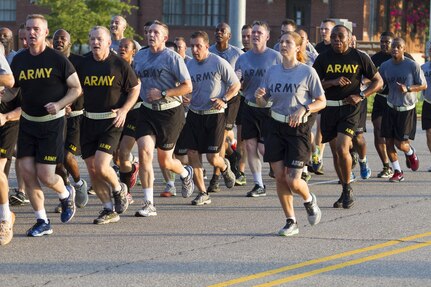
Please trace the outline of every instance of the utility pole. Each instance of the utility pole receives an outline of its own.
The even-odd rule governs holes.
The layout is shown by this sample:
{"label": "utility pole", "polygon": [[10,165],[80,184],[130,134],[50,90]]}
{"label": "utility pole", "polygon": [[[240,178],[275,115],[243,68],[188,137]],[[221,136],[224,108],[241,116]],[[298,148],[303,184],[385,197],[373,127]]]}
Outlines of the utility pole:
{"label": "utility pole", "polygon": [[230,1],[229,2],[229,24],[231,28],[232,37],[230,41],[231,44],[238,47],[242,48],[241,33],[241,29],[244,24],[245,24],[246,4],[246,0],[232,0]]}

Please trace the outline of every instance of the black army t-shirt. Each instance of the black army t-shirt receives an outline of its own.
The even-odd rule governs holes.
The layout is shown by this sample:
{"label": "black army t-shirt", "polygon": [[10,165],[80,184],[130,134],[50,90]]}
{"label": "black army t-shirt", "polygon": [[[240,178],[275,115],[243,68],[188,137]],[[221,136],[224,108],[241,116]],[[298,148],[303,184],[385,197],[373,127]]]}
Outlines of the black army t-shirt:
{"label": "black army t-shirt", "polygon": [[352,83],[343,87],[339,86],[335,86],[325,89],[325,95],[327,100],[342,100],[353,94],[359,94],[362,76],[369,79],[373,78],[377,71],[376,68],[368,55],[356,49],[349,48],[345,53],[341,54],[335,53],[332,49],[318,56],[313,66],[316,70],[321,80],[331,80],[339,78],[341,76],[348,78]]}
{"label": "black army t-shirt", "polygon": [[28,49],[24,50],[16,55],[13,60],[11,66],[15,79],[15,87],[20,87],[22,95],[22,110],[26,113],[32,116],[43,116],[49,114],[44,106],[50,102],[57,102],[65,96],[68,89],[66,81],[68,77],[74,73],[75,69],[68,59],[59,52],[47,47],[41,54],[35,56],[31,55]]}
{"label": "black army t-shirt", "polygon": [[99,113],[106,112],[122,107],[127,99],[128,92],[131,88],[135,87],[138,83],[137,77],[129,64],[121,58],[111,52],[104,61],[96,61],[91,53],[85,56],[84,59],[77,68],[78,74],[84,94],[84,107],[86,111]]}

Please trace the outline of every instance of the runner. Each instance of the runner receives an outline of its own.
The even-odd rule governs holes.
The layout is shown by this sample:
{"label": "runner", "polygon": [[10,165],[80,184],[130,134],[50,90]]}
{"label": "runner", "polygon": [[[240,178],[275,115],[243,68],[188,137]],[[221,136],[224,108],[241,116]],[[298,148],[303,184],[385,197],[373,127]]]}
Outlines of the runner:
{"label": "runner", "polygon": [[265,127],[266,123],[270,117],[269,105],[266,107],[261,107],[256,104],[256,100],[254,94],[264,77],[267,69],[273,65],[281,63],[282,59],[280,53],[267,47],[267,42],[269,39],[270,32],[268,24],[262,21],[255,21],[252,26],[252,36],[253,48],[239,57],[235,69],[240,79],[242,79],[242,86],[246,104],[243,111],[242,118],[242,127],[241,136],[245,143],[247,151],[249,167],[252,173],[255,185],[252,190],[247,193],[247,197],[255,197],[266,196],[266,191],[262,176],[262,164],[259,154],[264,155],[264,137],[267,131]]}
{"label": "runner", "polygon": [[[78,163],[75,157],[76,156],[81,154],[80,141],[79,137],[83,114],[83,97],[79,97],[72,105],[66,107],[66,128],[64,149],[64,162],[57,164],[56,173],[62,177],[66,185],[70,185],[71,184],[68,178],[68,173],[72,176],[74,183],[73,185],[76,191],[75,203],[77,207],[83,208],[88,203],[87,184],[85,180],[81,178]],[[63,29],[59,29],[53,33],[53,48],[61,53],[70,60],[74,67],[77,67],[84,57],[71,53],[71,47],[72,45],[69,33]],[[55,210],[57,213],[61,213],[61,205],[58,205]]]}
{"label": "runner", "polygon": [[[113,152],[116,150],[126,118],[128,112],[136,102],[139,94],[140,85],[130,65],[122,59],[110,51],[111,40],[109,30],[102,26],[94,26],[90,32],[90,41],[91,53],[87,55],[77,69],[84,93],[84,117],[82,122],[80,139],[81,143],[82,155],[87,167],[94,191],[103,204],[103,209],[93,223],[98,224],[105,224],[120,221],[119,214],[123,213],[128,209],[127,185],[119,181],[115,172],[110,166]],[[111,199],[111,193],[114,200],[114,204]]]}
{"label": "runner", "polygon": [[[238,167],[240,154],[231,148],[231,144],[234,139],[233,129],[239,108],[240,104],[240,97],[232,97],[227,104],[227,107],[225,111],[226,117],[226,124],[223,141],[223,147],[220,151],[220,156],[229,160],[231,169],[234,173],[236,178],[242,176],[239,172]],[[238,58],[243,52],[238,48],[229,44],[229,40],[231,39],[231,27],[226,23],[222,22],[217,25],[215,31],[215,35],[216,43],[209,47],[209,52],[213,53],[224,59],[234,68]],[[220,169],[215,167],[214,172],[207,190],[209,192],[220,192],[219,182],[220,174],[221,174]]]}
{"label": "runner", "polygon": [[53,233],[50,221],[47,216],[44,205],[44,195],[40,183],[54,190],[58,195],[62,206],[61,221],[65,223],[70,221],[75,213],[75,191],[73,187],[66,186],[61,177],[55,174],[55,166],[63,160],[64,138],[63,138],[65,106],[76,100],[81,95],[81,88],[78,77],[72,64],[60,53],[46,46],[45,38],[48,34],[48,21],[41,15],[33,14],[26,17],[26,37],[28,45],[28,49],[23,50],[14,57],[11,67],[16,81],[15,87],[21,87],[22,97],[22,112],[20,123],[17,147],[17,158],[19,162],[19,169],[25,182],[26,190],[35,213],[37,221],[27,232],[27,236],[41,236]]}
{"label": "runner", "polygon": [[[206,152],[208,162],[213,166],[220,170],[227,188],[232,188],[235,183],[235,175],[231,170],[231,166],[228,160],[222,157],[221,152],[224,148],[224,138],[226,134],[226,118],[228,116],[225,112],[226,107],[232,98],[236,97],[241,85],[231,65],[226,61],[210,52],[209,47],[209,39],[206,32],[199,31],[192,34],[190,43],[194,60],[189,61],[187,65],[193,84],[193,90],[186,122],[184,129],[186,145],[188,149],[188,157],[194,171],[194,181],[199,191],[198,195],[192,202],[193,205],[202,205],[211,203],[211,199],[205,187],[203,176],[202,154]],[[223,29],[227,27],[225,23],[217,25],[217,28],[223,27]]]}
{"label": "runner", "polygon": [[[136,132],[136,123],[142,101],[139,98],[138,101],[128,113],[126,119],[123,130],[118,152],[120,165],[119,166],[120,181],[126,184],[128,188],[128,192],[127,197],[130,204],[134,202],[132,197],[131,190],[135,185],[137,181],[139,170],[139,162],[132,162],[130,158],[134,158],[131,154],[132,149],[136,142],[135,136]],[[133,58],[137,51],[134,41],[128,38],[124,38],[119,42],[118,55],[131,65],[133,60]]]}
{"label": "runner", "polygon": [[[374,143],[376,150],[383,165],[383,168],[377,175],[378,178],[391,178],[393,174],[393,170],[389,163],[389,159],[387,153],[386,147],[386,143],[385,139],[381,135],[381,126],[382,118],[384,113],[388,108],[387,101],[387,97],[389,92],[387,86],[385,86],[384,90],[377,93],[374,98],[372,113],[371,117],[374,129]],[[395,37],[392,32],[382,32],[380,39],[380,51],[373,55],[371,58],[377,68],[379,68],[382,63],[392,58],[391,53],[391,45]],[[405,52],[404,56],[409,58],[413,60],[412,56]]]}
{"label": "runner", "polygon": [[[128,24],[125,18],[119,15],[116,15],[111,18],[110,26],[111,38],[112,43],[110,47],[114,52],[117,52],[119,45],[121,39],[125,38],[124,34]],[[137,41],[133,40],[135,44],[137,50],[141,50],[141,46]]]}
{"label": "runner", "polygon": [[141,81],[142,86],[140,96],[143,101],[138,118],[136,135],[138,144],[140,168],[140,176],[144,194],[144,206],[136,212],[134,216],[144,217],[157,215],[154,198],[153,184],[154,180],[153,157],[154,148],[157,148],[157,155],[160,167],[180,175],[182,182],[182,197],[190,197],[194,191],[193,170],[191,166],[183,166],[179,160],[173,158],[174,147],[185,121],[184,112],[182,105],[181,95],[191,94],[192,86],[190,76],[184,61],[179,54],[165,47],[165,43],[168,39],[169,30],[167,25],[155,19],[147,34],[149,48],[140,50],[134,58],[134,69]]}
{"label": "runner", "polygon": [[[352,145],[352,138],[358,125],[360,113],[360,102],[381,88],[383,84],[381,77],[368,55],[356,49],[350,48],[351,36],[351,31],[346,27],[342,25],[336,25],[331,32],[331,42],[332,50],[319,54],[313,66],[316,70],[322,82],[324,88],[327,101],[327,107],[321,111],[321,129],[323,138],[322,142],[329,142],[333,157],[334,166],[338,176],[342,185],[342,192],[341,196],[334,204],[334,208],[338,208],[342,207],[348,209],[354,205],[353,191],[350,185],[352,161],[349,151]],[[370,79],[371,83],[364,91],[360,91],[361,82],[363,77]]]}
{"label": "runner", "polygon": [[271,114],[271,119],[268,124],[269,130],[265,139],[265,151],[264,160],[270,163],[274,171],[278,196],[286,217],[286,225],[277,233],[282,236],[291,236],[299,232],[293,206],[293,193],[297,193],[302,197],[308,216],[309,223],[314,226],[320,222],[321,214],[315,195],[309,191],[307,183],[301,179],[302,170],[311,156],[310,132],[312,126],[308,121],[309,116],[325,107],[325,101],[324,90],[314,69],[304,64],[306,60],[306,56],[301,49],[302,37],[295,32],[287,32],[280,37],[280,52],[283,57],[283,63],[269,68],[261,85],[255,92],[256,101],[260,106],[265,107],[268,101],[272,99]]}
{"label": "runner", "polygon": [[417,117],[416,112],[416,104],[417,100],[416,93],[426,89],[427,83],[423,72],[418,63],[409,59],[404,56],[405,48],[405,41],[401,38],[395,38],[391,45],[391,49],[392,59],[385,62],[380,66],[380,72],[389,90],[387,101],[388,108],[383,115],[381,127],[382,135],[385,138],[388,156],[392,164],[394,172],[393,176],[388,180],[392,182],[399,182],[404,180],[403,172],[400,166],[397,153],[395,147],[404,152],[406,159],[406,167],[416,171],[419,167],[419,160],[415,150],[411,145],[410,141],[415,139]]}

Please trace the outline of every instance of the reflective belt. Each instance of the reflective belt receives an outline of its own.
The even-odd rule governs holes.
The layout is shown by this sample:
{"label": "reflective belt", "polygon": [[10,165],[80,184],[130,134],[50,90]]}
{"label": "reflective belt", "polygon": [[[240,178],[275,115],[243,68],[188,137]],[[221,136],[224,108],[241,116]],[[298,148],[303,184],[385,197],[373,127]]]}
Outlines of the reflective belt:
{"label": "reflective belt", "polygon": [[99,120],[108,119],[114,118],[118,115],[114,112],[106,112],[98,113],[88,112],[84,111],[84,116],[90,119],[97,120]]}
{"label": "reflective belt", "polygon": [[395,106],[392,104],[388,102],[387,101],[387,105],[393,109],[397,111],[407,111],[411,110],[415,108],[415,105],[407,106]]}
{"label": "reflective belt", "polygon": [[245,100],[245,103],[250,106],[252,107],[259,108],[270,108],[272,106],[272,102],[268,102],[266,106],[264,107],[259,106],[259,105],[248,100]]}
{"label": "reflective belt", "polygon": [[77,111],[73,111],[68,114],[67,115],[68,118],[70,118],[78,116],[83,114],[85,112],[82,110],[75,110]]}
{"label": "reflective belt", "polygon": [[131,110],[137,109],[141,107],[142,103],[143,102],[137,102],[132,108]]}
{"label": "reflective belt", "polygon": [[175,101],[170,101],[172,102],[161,104],[158,103],[152,104],[146,102],[142,102],[142,105],[149,109],[156,111],[162,111],[171,109],[177,107],[181,105],[181,102]]}
{"label": "reflective belt", "polygon": [[194,113],[201,115],[206,115],[215,114],[224,113],[225,111],[225,109],[223,108],[219,110],[215,109],[205,110],[198,110],[188,109]]}
{"label": "reflective belt", "polygon": [[[279,122],[285,123],[289,123],[290,121],[290,115],[285,115],[277,113],[278,112],[271,111],[271,117],[275,120]],[[302,119],[301,123],[306,123],[308,120],[308,116],[304,116]]]}
{"label": "reflective belt", "polygon": [[326,106],[334,107],[347,105],[348,103],[344,100],[326,100]]}
{"label": "reflective belt", "polygon": [[59,118],[64,117],[65,113],[65,109],[63,109],[58,112],[58,113],[54,115],[50,114],[43,116],[33,116],[26,114],[23,110],[21,114],[22,116],[22,117],[30,121],[35,122],[46,122],[54,120]]}

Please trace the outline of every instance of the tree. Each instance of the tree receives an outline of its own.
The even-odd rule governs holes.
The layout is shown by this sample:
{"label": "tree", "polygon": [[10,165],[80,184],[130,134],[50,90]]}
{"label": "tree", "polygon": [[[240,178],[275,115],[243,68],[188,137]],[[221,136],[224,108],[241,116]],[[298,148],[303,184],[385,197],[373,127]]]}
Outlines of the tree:
{"label": "tree", "polygon": [[[37,0],[36,4],[40,6],[48,8],[51,14],[45,15],[48,21],[51,33],[60,28],[67,30],[70,34],[72,39],[76,44],[80,45],[88,43],[88,33],[93,26],[99,25],[109,27],[111,17],[115,15],[123,15],[130,14],[133,9],[139,8],[130,4],[130,0],[50,0]],[[137,35],[132,27],[128,26],[126,33],[126,37],[133,37],[142,38],[138,35]]]}

